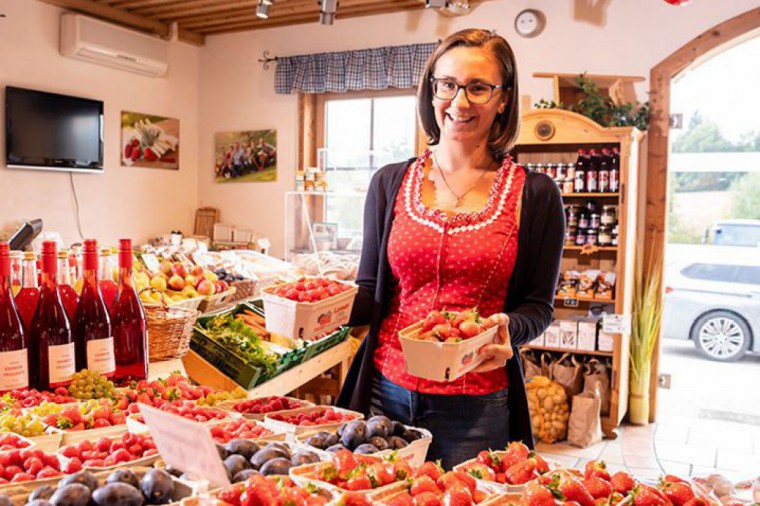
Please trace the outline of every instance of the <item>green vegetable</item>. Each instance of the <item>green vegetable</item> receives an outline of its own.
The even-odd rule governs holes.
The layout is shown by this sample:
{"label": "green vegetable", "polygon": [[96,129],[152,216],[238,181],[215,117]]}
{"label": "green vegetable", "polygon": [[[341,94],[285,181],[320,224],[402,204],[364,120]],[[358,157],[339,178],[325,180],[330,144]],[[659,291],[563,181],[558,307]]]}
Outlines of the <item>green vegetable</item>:
{"label": "green vegetable", "polygon": [[208,322],[206,332],[208,336],[224,347],[233,350],[250,365],[264,369],[262,373],[267,378],[274,376],[279,362],[279,357],[265,349],[261,344],[261,340],[254,330],[243,322],[235,318],[231,313],[214,317]]}

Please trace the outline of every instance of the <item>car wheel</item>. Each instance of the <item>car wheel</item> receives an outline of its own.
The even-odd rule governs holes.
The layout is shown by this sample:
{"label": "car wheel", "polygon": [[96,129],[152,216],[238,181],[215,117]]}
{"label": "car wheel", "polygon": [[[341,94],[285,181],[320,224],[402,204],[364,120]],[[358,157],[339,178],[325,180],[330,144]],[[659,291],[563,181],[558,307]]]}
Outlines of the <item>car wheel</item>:
{"label": "car wheel", "polygon": [[694,325],[691,332],[691,338],[695,343],[697,350],[702,356],[711,360],[729,362],[739,360],[746,352],[750,346],[751,333],[749,327],[741,317],[728,311],[714,311],[701,316]]}

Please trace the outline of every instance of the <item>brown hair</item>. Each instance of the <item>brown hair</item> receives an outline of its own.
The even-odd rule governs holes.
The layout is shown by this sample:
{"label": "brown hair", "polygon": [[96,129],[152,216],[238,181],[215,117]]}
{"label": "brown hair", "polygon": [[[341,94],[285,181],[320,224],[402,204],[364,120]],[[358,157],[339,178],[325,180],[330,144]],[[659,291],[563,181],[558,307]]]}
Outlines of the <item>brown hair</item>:
{"label": "brown hair", "polygon": [[418,117],[431,145],[437,145],[440,139],[440,131],[432,104],[433,98],[431,80],[436,63],[443,54],[455,47],[482,48],[491,54],[499,66],[503,87],[501,91],[508,99],[505,112],[497,115],[491,129],[487,145],[496,156],[501,156],[513,146],[519,133],[519,110],[517,70],[513,51],[505,39],[491,31],[480,29],[466,29],[456,32],[443,40],[429,58],[418,86],[417,99]]}

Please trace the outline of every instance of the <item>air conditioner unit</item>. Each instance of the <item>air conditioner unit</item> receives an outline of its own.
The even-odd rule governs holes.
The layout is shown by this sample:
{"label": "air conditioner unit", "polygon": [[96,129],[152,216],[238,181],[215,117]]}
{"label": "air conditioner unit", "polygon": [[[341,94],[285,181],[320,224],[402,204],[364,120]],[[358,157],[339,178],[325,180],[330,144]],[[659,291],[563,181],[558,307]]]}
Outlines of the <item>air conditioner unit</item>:
{"label": "air conditioner unit", "polygon": [[161,76],[168,70],[167,41],[95,19],[72,13],[66,13],[61,15],[60,34],[60,53],[65,56],[153,77]]}

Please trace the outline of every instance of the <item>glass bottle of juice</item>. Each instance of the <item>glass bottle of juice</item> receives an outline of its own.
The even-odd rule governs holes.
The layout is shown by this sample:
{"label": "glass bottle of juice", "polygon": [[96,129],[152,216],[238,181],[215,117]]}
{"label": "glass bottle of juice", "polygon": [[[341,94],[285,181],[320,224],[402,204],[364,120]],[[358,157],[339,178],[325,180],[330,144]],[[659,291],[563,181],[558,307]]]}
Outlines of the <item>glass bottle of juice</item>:
{"label": "glass bottle of juice", "polygon": [[81,295],[83,286],[83,261],[82,246],[78,245],[72,245],[71,252],[69,259],[72,275],[72,280],[73,286],[78,295]]}
{"label": "glass bottle of juice", "polygon": [[37,260],[36,255],[32,252],[26,252],[24,256],[22,270],[22,288],[14,299],[26,331],[27,339],[31,337],[30,331],[33,318],[36,311],[39,299],[40,293],[38,285]]}
{"label": "glass bottle of juice", "polygon": [[111,378],[115,371],[114,341],[112,335],[110,319],[98,282],[98,255],[97,242],[93,240],[85,240],[83,256],[83,285],[81,297],[77,306],[72,326],[72,332],[74,337],[76,350],[76,365],[77,371],[85,368]]}
{"label": "glass bottle of juice", "polygon": [[79,299],[79,297],[72,284],[71,279],[71,273],[69,259],[69,253],[66,251],[58,251],[57,278],[58,290],[68,318],[70,323],[73,323],[74,316]]}
{"label": "glass bottle of juice", "polygon": [[23,260],[24,254],[20,251],[10,251],[9,255],[11,272],[11,280],[10,278],[12,292],[14,297],[20,292],[23,282]]}
{"label": "glass bottle of juice", "polygon": [[44,241],[42,252],[42,272],[39,302],[31,326],[29,349],[31,359],[36,361],[36,366],[30,369],[31,385],[40,390],[52,390],[60,386],[65,386],[69,384],[75,371],[75,346],[72,338],[70,324],[61,299],[57,284],[57,247],[54,241]]}
{"label": "glass bottle of juice", "polygon": [[12,292],[10,251],[8,242],[0,242],[0,395],[12,390],[29,388],[29,368],[26,336],[21,319],[17,310]]}
{"label": "glass bottle of juice", "polygon": [[148,379],[148,342],[147,323],[145,313],[133,284],[132,276],[133,262],[131,239],[120,239],[119,244],[119,281],[117,293],[110,310],[113,337],[114,341],[116,368],[114,380],[117,384],[124,384],[134,380]]}
{"label": "glass bottle of juice", "polygon": [[112,266],[113,264],[111,252],[110,248],[103,248],[100,253],[99,274],[99,282],[103,298],[107,306],[110,310],[117,292],[117,286],[114,280],[112,272],[113,270]]}

